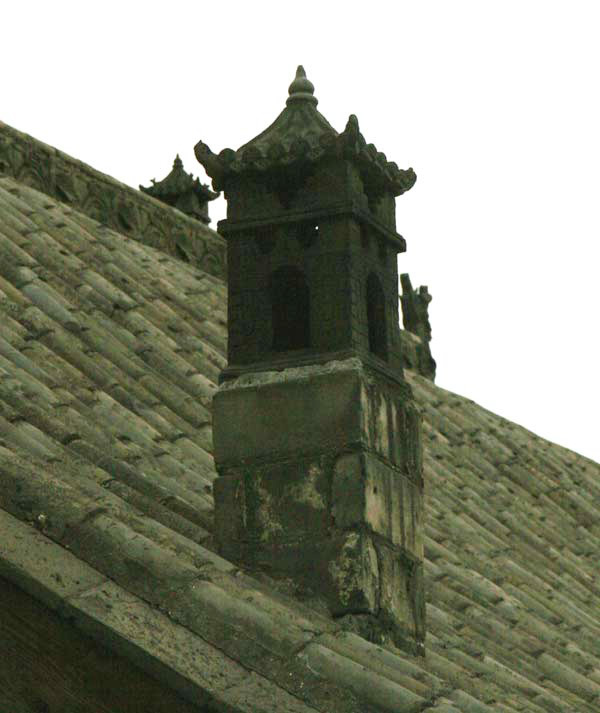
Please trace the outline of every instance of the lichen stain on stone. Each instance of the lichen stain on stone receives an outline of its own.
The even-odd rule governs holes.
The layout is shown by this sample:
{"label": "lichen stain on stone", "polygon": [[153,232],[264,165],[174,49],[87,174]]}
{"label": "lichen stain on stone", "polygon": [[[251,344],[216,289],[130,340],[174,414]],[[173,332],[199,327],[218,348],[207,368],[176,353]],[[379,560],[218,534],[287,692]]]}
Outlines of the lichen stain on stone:
{"label": "lichen stain on stone", "polygon": [[323,495],[319,491],[317,486],[318,481],[322,474],[322,470],[318,465],[313,463],[309,467],[306,477],[295,483],[289,487],[288,492],[289,496],[297,502],[312,506],[316,509],[323,510],[326,506]]}
{"label": "lichen stain on stone", "polygon": [[365,382],[362,382],[360,392],[360,411],[362,423],[361,425],[363,438],[367,447],[371,447],[371,431],[369,421],[369,415],[370,411],[369,406],[369,398]]}
{"label": "lichen stain on stone", "polygon": [[363,544],[359,533],[352,532],[347,535],[346,540],[337,558],[331,561],[328,568],[330,576],[336,587],[337,598],[342,606],[356,605],[358,596],[358,605],[366,608],[371,611],[376,611],[378,605],[379,591],[379,573],[376,553],[373,545],[369,539]]}
{"label": "lichen stain on stone", "polygon": [[337,591],[341,604],[348,606],[352,587],[348,587],[348,583],[353,582],[355,572],[356,564],[354,556],[359,537],[359,533],[350,533],[346,541],[338,559],[331,561],[328,568],[332,579],[337,586]]}
{"label": "lichen stain on stone", "polygon": [[[398,420],[397,405],[392,399],[391,418],[390,431],[395,434],[398,434]],[[395,465],[399,465],[398,450],[398,445],[396,440],[395,447],[391,448],[390,456],[391,460]]]}
{"label": "lichen stain on stone", "polygon": [[415,508],[417,499],[415,495],[413,483],[407,482],[403,490],[403,509],[405,520],[405,535],[406,539],[403,544],[407,550],[414,554],[417,554],[415,531],[417,523]]}
{"label": "lichen stain on stone", "polygon": [[381,609],[392,613],[394,619],[414,633],[415,621],[410,602],[411,575],[405,563],[401,562],[393,551],[384,548],[380,550],[381,566]]}
{"label": "lichen stain on stone", "polygon": [[387,491],[384,473],[379,474],[374,466],[367,469],[367,480],[365,486],[365,506],[366,520],[375,531],[387,537],[392,536],[388,531],[388,511],[390,504],[387,500]]}
{"label": "lichen stain on stone", "polygon": [[376,428],[376,433],[377,449],[379,453],[387,457],[389,456],[388,416],[386,399],[384,395],[380,393],[376,394],[379,402],[377,411]]}
{"label": "lichen stain on stone", "polygon": [[360,398],[363,437],[367,446],[373,448],[386,458],[390,457],[390,425],[388,415],[387,395],[373,383],[363,383],[361,387]]}
{"label": "lichen stain on stone", "polygon": [[258,507],[256,513],[257,522],[260,533],[260,541],[267,542],[271,541],[284,531],[283,525],[273,516],[276,511],[272,506],[272,497],[268,490],[260,486],[257,487],[258,503]]}
{"label": "lichen stain on stone", "polygon": [[331,494],[331,512],[337,525],[342,528],[350,526],[363,521],[364,517],[364,495],[361,456],[356,453],[344,453],[336,459],[334,464]]}

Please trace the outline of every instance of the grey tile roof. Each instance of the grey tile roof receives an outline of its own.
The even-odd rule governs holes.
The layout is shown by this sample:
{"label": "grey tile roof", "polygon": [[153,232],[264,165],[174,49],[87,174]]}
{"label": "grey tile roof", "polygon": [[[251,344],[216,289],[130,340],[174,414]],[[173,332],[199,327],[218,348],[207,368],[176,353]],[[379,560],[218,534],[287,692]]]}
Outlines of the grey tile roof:
{"label": "grey tile roof", "polygon": [[210,403],[219,370],[225,365],[226,287],[220,279],[121,233],[5,174],[0,176],[0,528],[0,572],[49,606],[70,615],[77,625],[125,654],[193,701],[209,700],[217,710],[270,711],[429,711],[437,713],[596,711],[600,710],[600,465],[549,442],[408,370],[406,374],[424,415],[426,505],[427,657],[413,659],[387,643],[377,647],[264,577],[241,571],[215,554],[211,538],[213,465]]}

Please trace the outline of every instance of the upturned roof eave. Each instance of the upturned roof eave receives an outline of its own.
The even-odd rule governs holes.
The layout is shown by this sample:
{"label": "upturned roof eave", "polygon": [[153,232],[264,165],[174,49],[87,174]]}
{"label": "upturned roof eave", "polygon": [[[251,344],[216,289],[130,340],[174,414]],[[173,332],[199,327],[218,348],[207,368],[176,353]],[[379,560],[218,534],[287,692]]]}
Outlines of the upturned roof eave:
{"label": "upturned roof eave", "polygon": [[141,191],[158,199],[167,202],[175,200],[181,196],[190,193],[194,194],[202,201],[211,201],[218,197],[218,193],[211,191],[208,186],[200,183],[199,179],[185,172],[179,155],[177,155],[172,169],[166,177],[160,181],[152,180],[152,185],[148,187],[140,186]]}
{"label": "upturned roof eave", "polygon": [[220,190],[225,189],[228,179],[248,174],[261,175],[300,163],[315,163],[330,155],[351,161],[356,164],[365,181],[375,193],[385,189],[397,197],[410,189],[417,178],[412,168],[401,170],[372,144],[367,144],[359,130],[357,116],[351,115],[345,128],[340,135],[316,108],[318,102],[313,94],[314,88],[300,65],[295,79],[290,86],[286,106],[273,122],[262,132],[236,150],[225,148],[217,156],[201,140],[195,147],[196,157],[213,181],[213,189]]}

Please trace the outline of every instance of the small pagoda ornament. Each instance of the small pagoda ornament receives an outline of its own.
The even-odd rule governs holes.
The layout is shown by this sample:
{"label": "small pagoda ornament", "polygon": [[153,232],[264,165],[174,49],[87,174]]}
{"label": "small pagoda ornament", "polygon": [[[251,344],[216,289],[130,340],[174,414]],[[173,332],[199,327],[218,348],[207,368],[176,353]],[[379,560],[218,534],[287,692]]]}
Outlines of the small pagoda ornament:
{"label": "small pagoda ornament", "polygon": [[423,485],[419,415],[402,372],[399,323],[397,253],[405,251],[405,242],[395,229],[395,198],[411,188],[417,178],[412,169],[401,170],[361,136],[357,118],[351,115],[344,131],[339,134],[318,111],[313,86],[299,66],[283,111],[267,129],[238,150],[225,149],[216,155],[201,141],[195,147],[195,155],[228,201],[227,218],[217,226],[228,242],[228,362],[213,400],[213,435],[215,463],[219,475],[214,484],[216,541],[221,554],[252,572],[261,572],[294,586],[297,597],[327,606],[331,614],[375,641],[390,638],[411,653],[423,652],[425,617],[423,586]]}
{"label": "small pagoda ornament", "polygon": [[151,180],[152,186],[148,187],[139,186],[140,190],[163,202],[208,225],[210,221],[208,211],[208,202],[217,198],[219,194],[210,190],[207,185],[201,184],[198,178],[194,179],[192,173],[188,174],[184,171],[182,161],[177,153],[171,172],[161,181]]}

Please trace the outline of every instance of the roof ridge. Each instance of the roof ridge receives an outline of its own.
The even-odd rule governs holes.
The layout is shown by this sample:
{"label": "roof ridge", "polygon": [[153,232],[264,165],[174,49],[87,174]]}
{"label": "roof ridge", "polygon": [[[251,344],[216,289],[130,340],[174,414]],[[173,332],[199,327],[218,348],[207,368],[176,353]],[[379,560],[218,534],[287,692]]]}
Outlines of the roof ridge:
{"label": "roof ridge", "polygon": [[214,230],[176,209],[130,186],[47,144],[0,121],[0,171],[121,233],[193,264],[215,277],[226,280],[226,247],[224,239]]}

